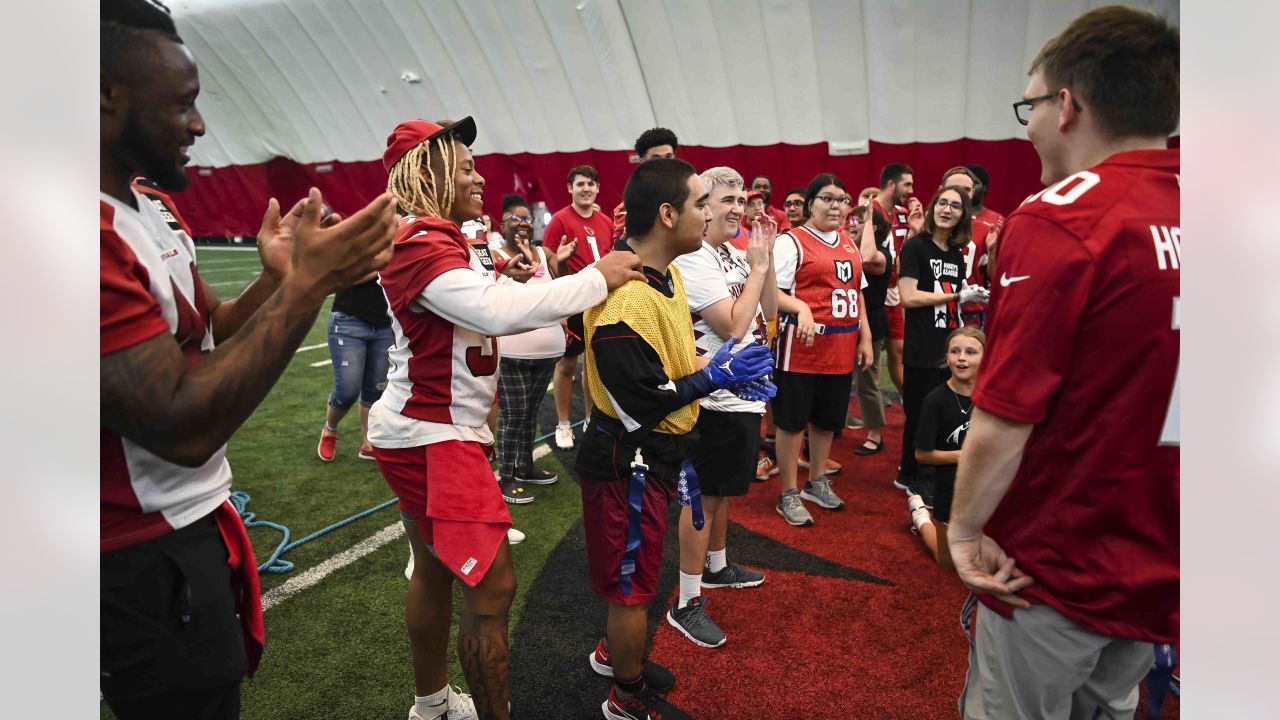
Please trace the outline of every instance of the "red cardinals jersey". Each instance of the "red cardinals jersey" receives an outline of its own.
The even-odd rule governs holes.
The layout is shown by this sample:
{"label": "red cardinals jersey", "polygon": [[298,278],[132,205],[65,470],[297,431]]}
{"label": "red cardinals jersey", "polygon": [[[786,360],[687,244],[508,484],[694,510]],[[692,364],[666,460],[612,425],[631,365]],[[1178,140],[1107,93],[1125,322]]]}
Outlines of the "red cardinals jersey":
{"label": "red cardinals jersey", "polygon": [[583,218],[571,205],[555,213],[545,228],[543,235],[543,246],[552,254],[557,252],[563,237],[567,243],[577,240],[577,246],[574,253],[566,262],[570,274],[578,272],[588,265],[598,260],[612,249],[612,238],[613,228],[609,218],[601,212],[594,210],[589,218]]}
{"label": "red cardinals jersey", "polygon": [[[100,198],[100,353],[104,356],[137,345],[165,332],[173,336],[189,367],[199,364],[214,347],[209,309],[195,262],[195,248],[189,232],[167,195],[137,183],[133,188],[137,210],[103,193]],[[100,436],[100,547],[103,552],[149,540],[185,526],[211,513],[229,497],[232,475],[221,447],[201,467],[191,468],[172,464],[104,426]]]}
{"label": "red cardinals jersey", "polygon": [[[972,223],[972,241],[962,249],[965,265],[966,283],[971,286],[987,286],[989,282],[986,271],[987,254],[986,239],[993,226],[975,218]],[[967,303],[960,306],[963,319],[965,325],[979,325],[985,305],[978,303]]]}
{"label": "red cardinals jersey", "polygon": [[392,316],[395,344],[389,352],[391,365],[386,388],[378,404],[409,418],[447,425],[477,427],[484,425],[494,400],[499,356],[496,340],[458,325],[415,302],[424,289],[441,274],[456,269],[469,269],[495,280],[497,274],[486,246],[471,244],[454,224],[441,218],[403,218],[394,242],[393,260],[378,273]]}
{"label": "red cardinals jersey", "polygon": [[879,210],[890,224],[890,237],[892,238],[893,256],[886,259],[891,270],[890,287],[895,287],[899,276],[896,259],[901,250],[903,244],[910,235],[910,228],[908,222],[908,209],[900,205],[895,205],[892,212],[886,212],[876,199],[872,198],[872,207]]}
{"label": "red cardinals jersey", "polygon": [[[985,529],[1036,582],[1022,593],[1031,601],[1045,603],[1090,632],[1164,644],[1179,641],[1179,311],[1180,275],[1179,150],[1124,151],[1033,196],[1007,219],[1000,243],[999,277],[993,282],[986,353],[973,398],[978,407],[1003,418],[1034,425],[1015,479]],[[979,599],[1006,616],[1011,609],[986,595]]]}
{"label": "red cardinals jersey", "polygon": [[785,290],[809,306],[816,324],[824,326],[825,333],[816,335],[813,346],[807,347],[798,339],[796,326],[792,322],[780,327],[777,337],[776,367],[784,371],[817,374],[843,374],[852,372],[860,322],[859,292],[864,284],[862,260],[848,235],[842,230],[835,232],[833,245],[807,227],[799,227],[779,236],[777,243],[793,243],[797,255],[794,274]]}
{"label": "red cardinals jersey", "polygon": [[1003,215],[989,208],[984,207],[983,210],[975,215],[973,219],[983,221],[988,225],[993,227],[1005,219]]}

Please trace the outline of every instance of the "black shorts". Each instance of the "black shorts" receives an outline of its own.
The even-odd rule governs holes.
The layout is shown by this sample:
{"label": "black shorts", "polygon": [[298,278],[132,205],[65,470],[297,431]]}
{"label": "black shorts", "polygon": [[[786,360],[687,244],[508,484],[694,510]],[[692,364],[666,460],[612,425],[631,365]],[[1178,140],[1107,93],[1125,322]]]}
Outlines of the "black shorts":
{"label": "black shorts", "polygon": [[760,445],[761,414],[746,412],[723,412],[704,408],[700,409],[697,425],[699,439],[690,457],[698,476],[701,493],[708,496],[726,497],[746,495],[754,478]]}
{"label": "black shorts", "polygon": [[583,314],[579,313],[569,317],[567,321],[566,348],[563,357],[570,358],[576,358],[582,354],[585,350],[585,335]]}
{"label": "black shorts", "polygon": [[932,513],[937,520],[949,524],[951,506],[953,501],[955,480],[954,467],[951,472],[941,473],[936,473],[933,478],[933,504]]}
{"label": "black shorts", "polygon": [[773,379],[778,391],[772,402],[774,422],[779,429],[789,432],[802,432],[809,423],[823,430],[838,432],[844,428],[848,412],[849,399],[852,386],[852,373],[842,374],[814,374],[790,372],[774,369]]}
{"label": "black shorts", "polygon": [[227,549],[212,514],[190,525],[152,540],[101,554],[100,630],[101,692],[119,719],[160,717],[239,718],[239,687],[247,665],[242,629],[235,611]]}
{"label": "black shorts", "polygon": [[882,305],[878,307],[866,309],[864,312],[865,319],[871,330],[871,336],[873,341],[887,337],[889,334],[889,320],[888,313],[885,307]]}

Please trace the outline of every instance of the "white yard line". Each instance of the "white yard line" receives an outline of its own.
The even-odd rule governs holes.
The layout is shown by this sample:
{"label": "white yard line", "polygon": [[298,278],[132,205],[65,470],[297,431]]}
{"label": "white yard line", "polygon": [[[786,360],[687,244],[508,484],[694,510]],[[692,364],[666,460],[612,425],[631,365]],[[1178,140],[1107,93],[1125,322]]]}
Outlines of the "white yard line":
{"label": "white yard line", "polygon": [[327,359],[322,361],[316,362],[310,364],[311,367],[321,367],[327,365],[332,365],[332,359]]}
{"label": "white yard line", "polygon": [[247,285],[251,280],[251,278],[245,280],[227,281],[212,283],[206,283],[211,287],[215,287],[237,285]]}
{"label": "white yard line", "polygon": [[[404,535],[404,529],[401,523],[395,522],[353,546],[327,559],[297,576],[270,590],[262,595],[262,608],[264,612],[302,592],[314,586],[331,574],[359,560]],[[531,452],[535,461],[546,456],[552,452],[548,445],[540,444]]]}
{"label": "white yard line", "polygon": [[281,585],[266,592],[262,597],[262,607],[264,612],[303,591],[315,585],[332,573],[355,562],[404,535],[404,527],[399,521],[388,526],[357,544],[311,568]]}
{"label": "white yard line", "polygon": [[257,252],[256,245],[244,247],[222,246],[211,246],[201,245],[196,247],[198,251],[215,252]]}
{"label": "white yard line", "polygon": [[236,266],[207,268],[211,263],[199,263],[198,268],[201,274],[204,275],[215,273],[220,273],[235,272],[258,275],[260,269],[257,265],[243,264]]}
{"label": "white yard line", "polygon": [[295,352],[295,354],[307,351],[328,347],[328,343],[322,343],[318,344],[311,345],[299,347]]}
{"label": "white yard line", "polygon": [[220,258],[215,260],[211,260],[197,261],[199,267],[203,268],[207,266],[232,265],[240,265],[246,267],[252,267],[259,266],[255,258]]}

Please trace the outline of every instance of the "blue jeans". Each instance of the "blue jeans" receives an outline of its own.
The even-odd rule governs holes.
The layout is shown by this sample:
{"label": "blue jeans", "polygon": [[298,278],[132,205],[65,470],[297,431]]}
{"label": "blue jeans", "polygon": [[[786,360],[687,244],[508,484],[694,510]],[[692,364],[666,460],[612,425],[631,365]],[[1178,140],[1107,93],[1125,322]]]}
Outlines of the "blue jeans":
{"label": "blue jeans", "polygon": [[331,315],[328,326],[328,343],[334,371],[334,388],[329,398],[329,405],[340,410],[350,409],[359,395],[363,407],[369,407],[379,399],[386,385],[389,365],[388,351],[394,341],[392,328],[376,328],[351,315],[334,311]]}

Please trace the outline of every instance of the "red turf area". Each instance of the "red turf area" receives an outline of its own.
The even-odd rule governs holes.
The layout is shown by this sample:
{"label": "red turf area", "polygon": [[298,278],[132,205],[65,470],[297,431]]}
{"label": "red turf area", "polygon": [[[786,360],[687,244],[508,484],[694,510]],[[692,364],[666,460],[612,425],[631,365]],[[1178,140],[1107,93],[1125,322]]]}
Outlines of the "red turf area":
{"label": "red turf area", "polygon": [[[759,588],[707,590],[708,611],[729,637],[719,649],[698,648],[664,622],[654,638],[652,659],[673,669],[680,681],[669,699],[698,718],[808,719],[893,718],[953,718],[967,667],[967,643],[959,623],[959,612],[967,593],[956,577],[939,569],[910,528],[905,495],[891,485],[899,458],[902,416],[896,405],[890,412],[884,449],[877,455],[857,458],[852,451],[866,434],[852,429],[834,444],[833,457],[845,466],[832,485],[847,505],[839,512],[824,511],[808,503],[816,525],[801,529],[786,524],[774,509],[778,492],[777,478],[753,486],[751,493],[731,506],[731,519],[750,530],[809,553],[893,582],[891,586],[772,570]],[[1177,718],[1177,697],[1166,701],[1162,718]],[[729,557],[749,565],[751,558],[734,556],[732,546]]]}

